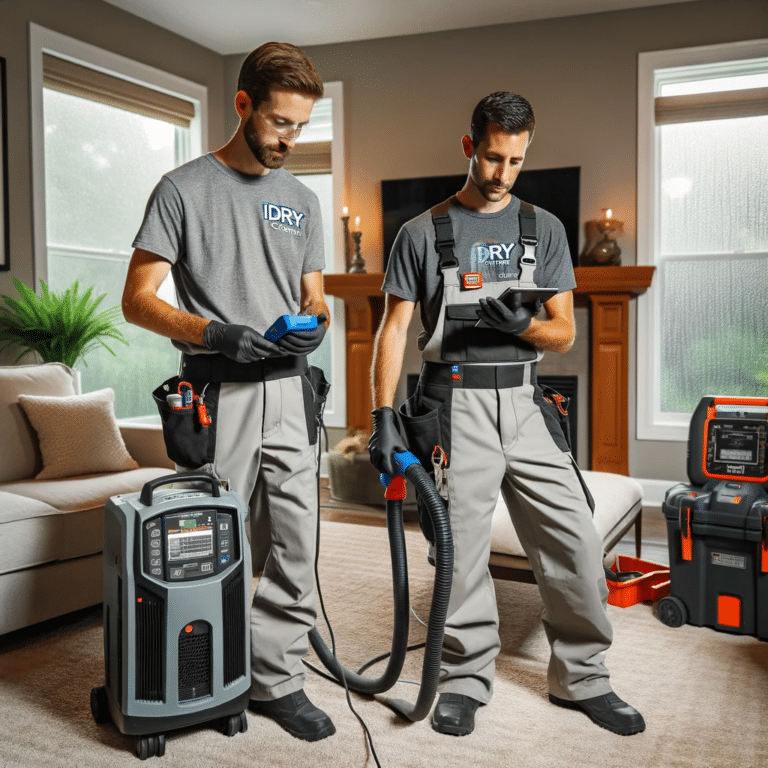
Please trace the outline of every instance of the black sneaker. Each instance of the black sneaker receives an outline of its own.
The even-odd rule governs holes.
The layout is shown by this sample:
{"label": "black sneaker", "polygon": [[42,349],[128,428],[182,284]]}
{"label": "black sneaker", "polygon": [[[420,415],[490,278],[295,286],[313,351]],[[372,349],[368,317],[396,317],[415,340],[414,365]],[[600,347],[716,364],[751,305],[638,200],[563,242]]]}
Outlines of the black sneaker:
{"label": "black sneaker", "polygon": [[270,717],[294,737],[308,741],[318,741],[334,734],[336,730],[334,725],[329,716],[310,702],[303,690],[300,690],[274,700],[262,701],[250,700],[249,705],[250,711]]}
{"label": "black sneaker", "polygon": [[549,693],[549,700],[554,704],[561,707],[579,710],[583,712],[598,725],[614,733],[621,735],[632,735],[644,731],[646,726],[643,717],[638,711],[618,697],[613,691],[607,694],[583,700],[569,700],[558,698]]}
{"label": "black sneaker", "polygon": [[432,724],[433,729],[441,733],[458,736],[469,735],[474,729],[475,713],[479,706],[480,702],[468,696],[451,693],[441,693],[438,698],[438,702],[434,710]]}

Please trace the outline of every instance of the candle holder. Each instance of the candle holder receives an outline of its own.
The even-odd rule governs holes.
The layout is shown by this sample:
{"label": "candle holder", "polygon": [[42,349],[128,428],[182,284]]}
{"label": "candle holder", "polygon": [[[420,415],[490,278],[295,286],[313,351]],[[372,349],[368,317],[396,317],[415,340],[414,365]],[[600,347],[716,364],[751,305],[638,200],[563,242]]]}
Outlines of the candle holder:
{"label": "candle holder", "polygon": [[345,271],[350,271],[350,257],[349,234],[349,215],[345,214],[340,217],[343,224],[344,238],[344,257]]}
{"label": "candle holder", "polygon": [[351,273],[358,273],[362,274],[366,273],[365,267],[365,263],[360,254],[360,248],[361,232],[359,231],[350,233],[354,243],[355,252],[355,256],[348,271]]}
{"label": "candle holder", "polygon": [[581,257],[580,266],[618,266],[622,263],[620,257],[621,251],[613,234],[621,234],[623,230],[623,222],[613,219],[611,209],[603,209],[605,214],[604,218],[596,222],[596,226],[602,237],[588,252]]}

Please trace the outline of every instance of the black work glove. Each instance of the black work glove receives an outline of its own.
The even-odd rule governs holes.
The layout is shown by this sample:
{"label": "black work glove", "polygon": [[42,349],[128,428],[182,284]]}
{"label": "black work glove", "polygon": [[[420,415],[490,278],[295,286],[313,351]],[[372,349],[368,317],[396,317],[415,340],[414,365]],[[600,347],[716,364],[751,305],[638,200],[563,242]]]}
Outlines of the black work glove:
{"label": "black work glove", "polygon": [[317,318],[318,326],[310,331],[292,332],[288,332],[275,342],[277,345],[287,353],[295,355],[306,355],[318,348],[322,342],[326,331],[327,316],[322,312]]}
{"label": "black work glove", "polygon": [[518,335],[524,332],[529,326],[534,313],[532,306],[521,304],[521,296],[518,291],[511,295],[509,306],[497,299],[492,297],[480,300],[480,309],[478,313],[479,319],[487,325],[508,333]]}
{"label": "black work glove", "polygon": [[288,353],[248,326],[222,323],[213,320],[204,328],[204,344],[206,348],[221,353],[239,363],[245,363],[254,361],[267,357],[283,356]]}
{"label": "black work glove", "polygon": [[392,478],[397,474],[392,462],[392,458],[395,453],[401,453],[406,451],[405,441],[400,433],[396,415],[391,407],[382,407],[372,411],[373,421],[373,431],[368,444],[371,463],[380,472],[384,472]]}

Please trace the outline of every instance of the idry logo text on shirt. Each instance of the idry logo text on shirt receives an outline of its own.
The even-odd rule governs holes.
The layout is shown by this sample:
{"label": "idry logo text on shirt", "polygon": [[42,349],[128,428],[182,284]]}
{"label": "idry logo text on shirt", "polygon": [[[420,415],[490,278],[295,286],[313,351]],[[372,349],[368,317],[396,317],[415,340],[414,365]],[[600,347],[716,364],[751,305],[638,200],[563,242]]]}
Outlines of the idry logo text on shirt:
{"label": "idry logo text on shirt", "polygon": [[264,220],[269,222],[270,226],[274,229],[287,232],[295,236],[302,237],[301,224],[306,214],[294,210],[286,206],[281,206],[270,203],[264,203],[262,207]]}
{"label": "idry logo text on shirt", "polygon": [[512,253],[517,243],[478,243],[473,246],[473,251],[472,256],[476,259],[477,263],[496,262],[501,262],[508,263],[512,256]]}

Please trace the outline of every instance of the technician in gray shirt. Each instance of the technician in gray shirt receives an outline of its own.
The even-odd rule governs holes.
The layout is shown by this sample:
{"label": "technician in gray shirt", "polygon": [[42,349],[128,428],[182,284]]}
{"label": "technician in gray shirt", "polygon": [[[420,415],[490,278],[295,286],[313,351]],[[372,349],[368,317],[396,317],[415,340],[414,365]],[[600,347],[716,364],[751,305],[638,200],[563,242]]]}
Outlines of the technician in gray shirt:
{"label": "technician in gray shirt", "polygon": [[[332,720],[305,697],[303,659],[308,652],[307,634],[316,620],[314,569],[317,521],[316,461],[318,386],[305,357],[322,342],[329,312],[323,293],[322,271],[325,265],[320,211],[316,195],[282,168],[324,87],[309,59],[297,47],[269,42],[252,52],[242,65],[234,103],[241,123],[228,144],[163,176],[150,198],[134,247],[123,296],[123,311],[127,320],[169,338],[183,353],[182,374],[210,404],[215,425],[215,451],[205,459],[176,460],[178,469],[202,469],[229,483],[247,502],[256,523],[253,545],[255,563],[266,557],[251,611],[251,710],[273,718],[292,735],[313,742],[336,732]],[[263,336],[280,315],[317,315],[317,331],[287,334],[273,344]],[[160,299],[156,293],[170,270],[178,295],[178,310]]]}
{"label": "technician in gray shirt", "polygon": [[[374,427],[369,446],[373,465],[393,476],[392,455],[406,449],[391,406],[402,366],[407,330],[417,302],[424,330],[418,342],[424,360],[415,393],[399,408],[408,447],[426,467],[437,461],[435,480],[449,507],[454,546],[454,567],[433,729],[460,737],[474,731],[476,710],[491,701],[496,657],[500,648],[494,585],[488,566],[492,517],[501,492],[538,584],[544,606],[543,619],[551,649],[548,677],[549,700],[558,706],[581,710],[600,726],[626,736],[646,729],[642,715],[614,694],[604,657],[613,637],[606,611],[607,588],[602,566],[602,543],[591,521],[590,498],[561,429],[536,380],[536,362],[545,351],[561,353],[571,348],[575,334],[572,291],[576,283],[562,225],[550,213],[521,202],[511,192],[535,129],[531,105],[518,95],[499,91],[481,100],[472,115],[471,133],[461,140],[469,168],[465,185],[454,197],[404,225],[393,246],[383,286],[387,302],[376,342],[373,372]],[[538,288],[549,289],[540,318],[536,304],[521,297]]]}

